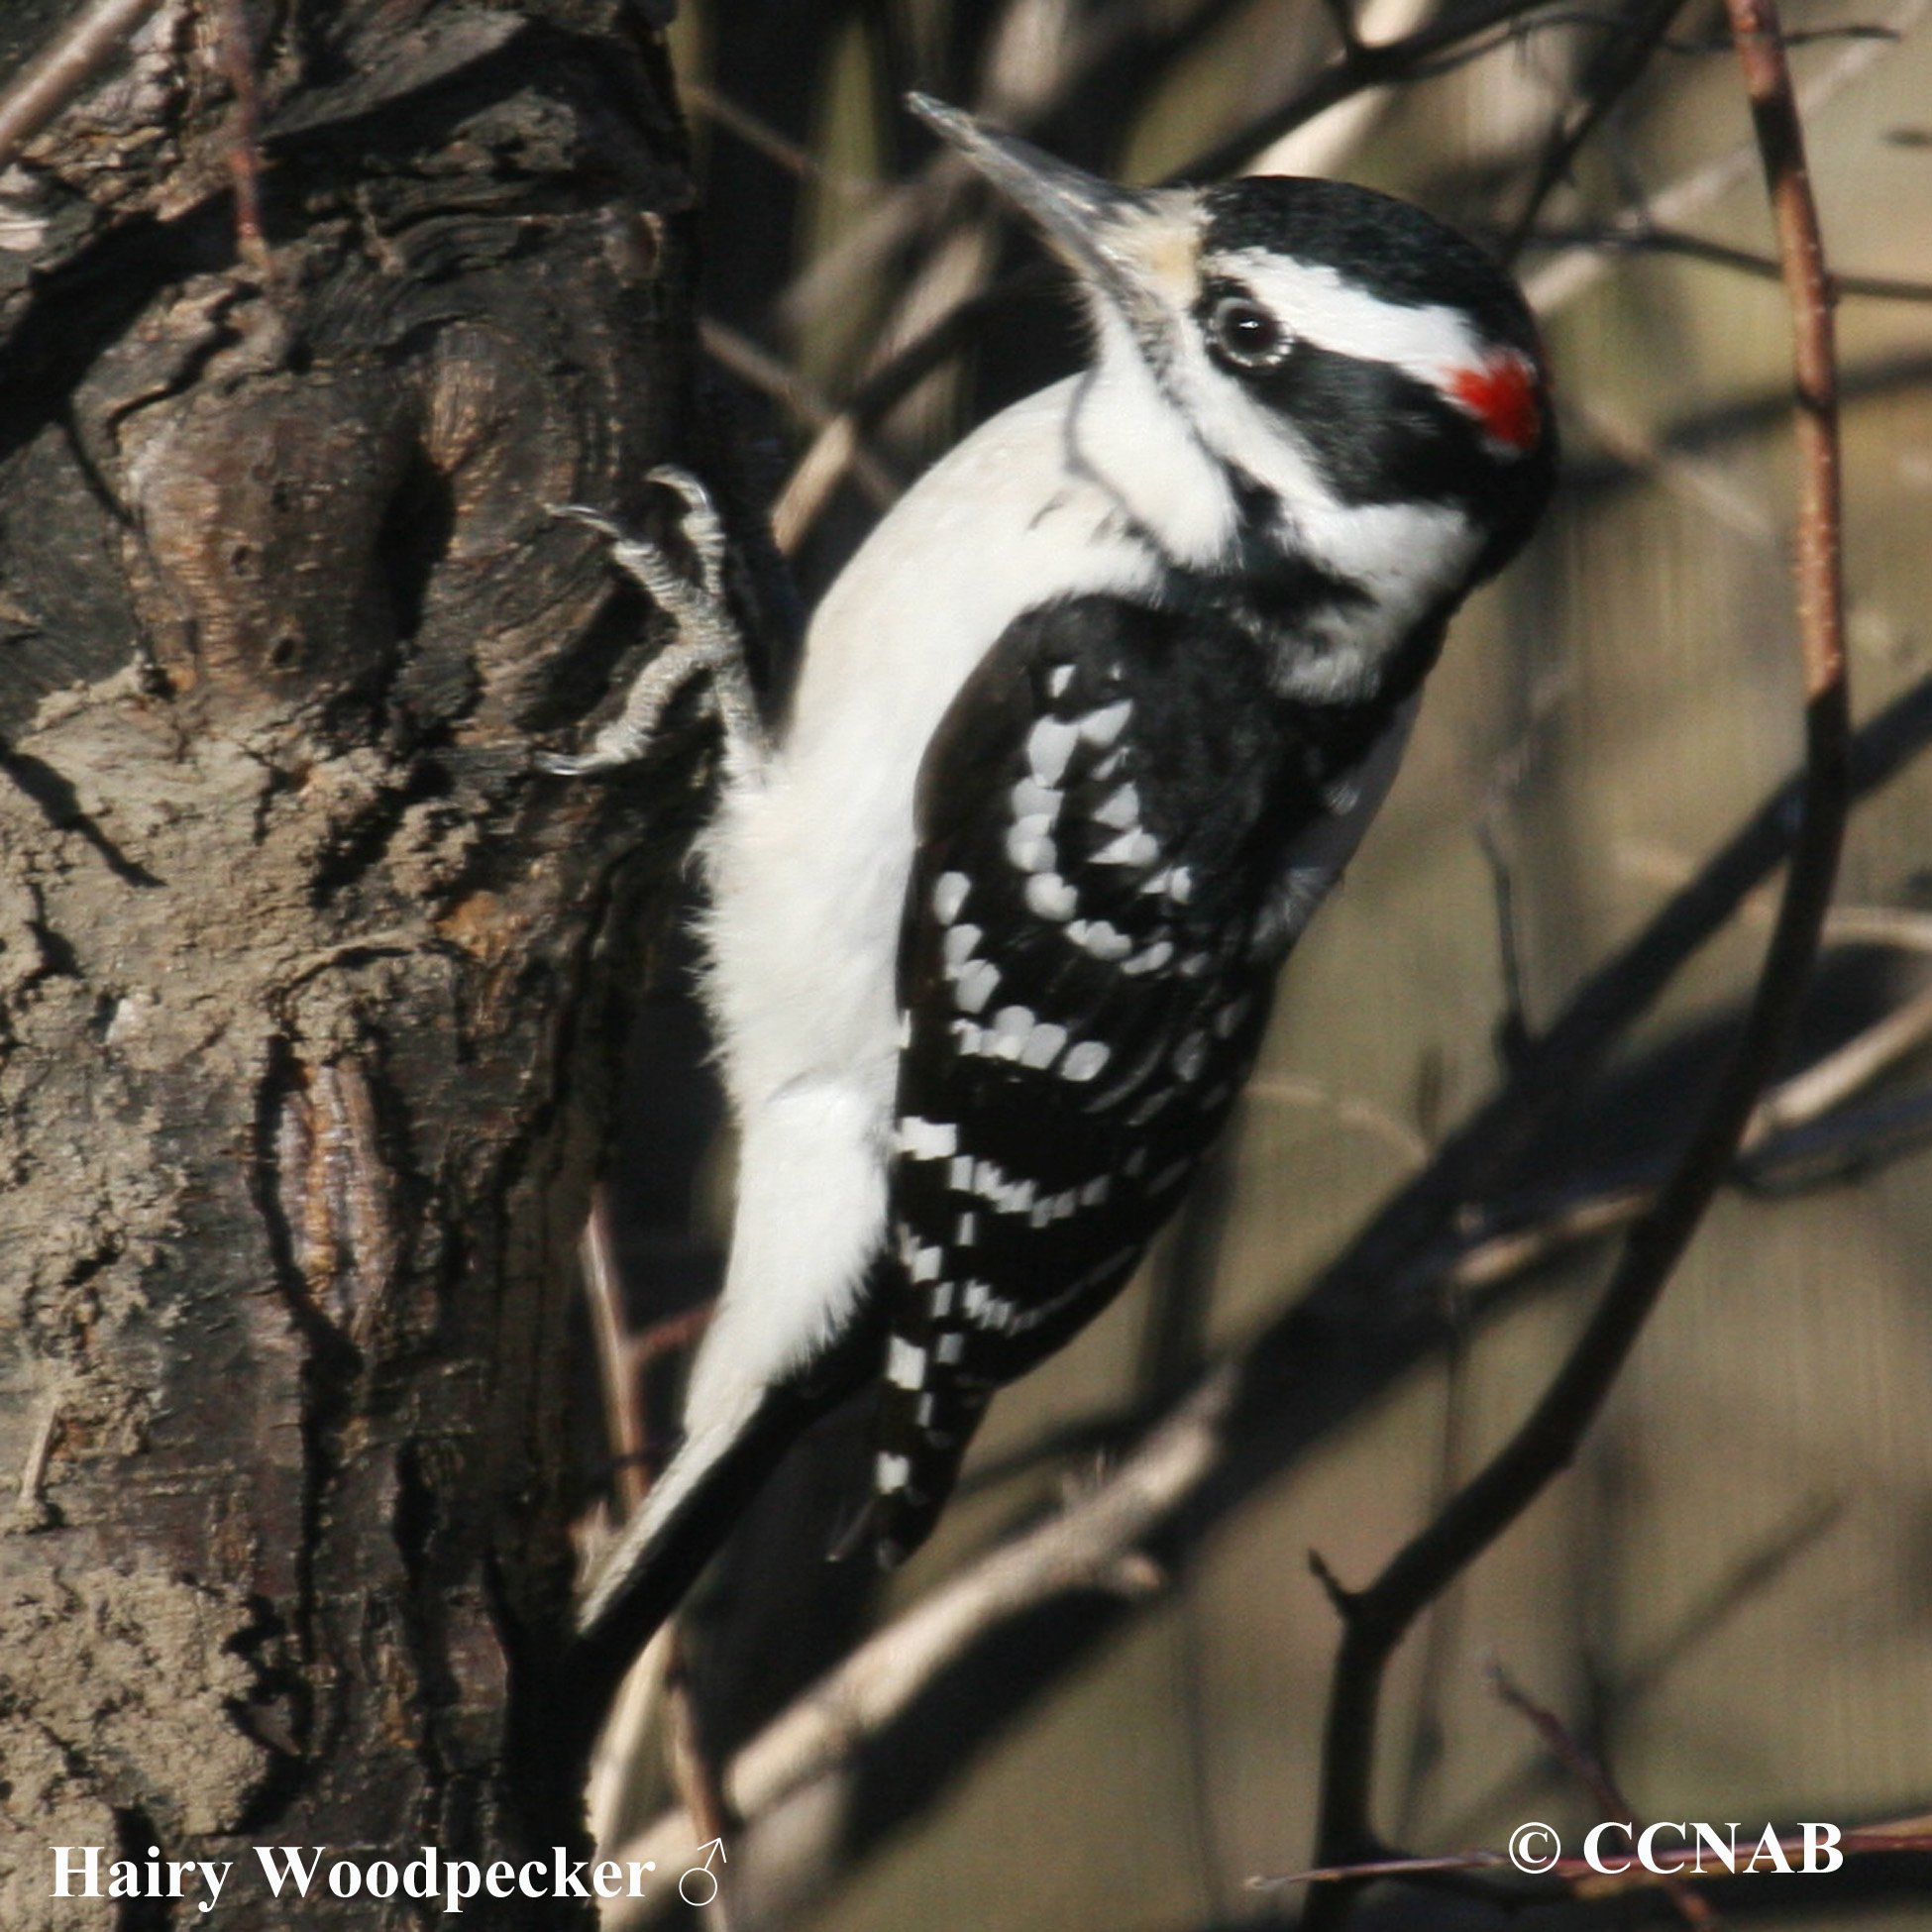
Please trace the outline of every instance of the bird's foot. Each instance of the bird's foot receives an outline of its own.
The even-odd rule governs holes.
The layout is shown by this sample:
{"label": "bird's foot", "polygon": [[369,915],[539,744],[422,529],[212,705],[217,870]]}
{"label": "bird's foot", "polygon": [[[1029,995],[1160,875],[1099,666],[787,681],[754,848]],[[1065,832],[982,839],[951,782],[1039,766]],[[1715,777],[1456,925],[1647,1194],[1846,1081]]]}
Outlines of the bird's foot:
{"label": "bird's foot", "polygon": [[676,639],[650,659],[635,677],[619,714],[603,725],[588,748],[577,754],[539,754],[536,762],[545,772],[578,777],[636,762],[649,751],[669,701],[694,678],[706,678],[733,761],[756,761],[763,748],[763,728],[745,660],[744,640],[725,600],[722,576],[727,540],[720,518],[703,484],[691,472],[661,465],[645,479],[675,491],[686,504],[682,530],[698,570],[695,578],[677,565],[663,546],[630,533],[600,511],[577,503],[552,507],[553,516],[586,524],[608,540],[612,560],[638,583],[673,625]]}

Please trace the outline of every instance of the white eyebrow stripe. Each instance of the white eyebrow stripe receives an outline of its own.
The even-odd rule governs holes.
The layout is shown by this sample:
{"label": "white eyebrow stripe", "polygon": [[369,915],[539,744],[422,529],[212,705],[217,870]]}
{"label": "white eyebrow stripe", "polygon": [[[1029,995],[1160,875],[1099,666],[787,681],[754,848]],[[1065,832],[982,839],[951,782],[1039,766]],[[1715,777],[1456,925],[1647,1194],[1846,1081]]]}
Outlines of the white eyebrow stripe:
{"label": "white eyebrow stripe", "polygon": [[1333,266],[1300,262],[1258,250],[1238,250],[1203,265],[1208,279],[1222,273],[1246,284],[1296,336],[1335,353],[1385,363],[1441,389],[1453,370],[1479,368],[1490,352],[1459,311],[1440,305],[1411,307],[1386,302],[1347,282]]}

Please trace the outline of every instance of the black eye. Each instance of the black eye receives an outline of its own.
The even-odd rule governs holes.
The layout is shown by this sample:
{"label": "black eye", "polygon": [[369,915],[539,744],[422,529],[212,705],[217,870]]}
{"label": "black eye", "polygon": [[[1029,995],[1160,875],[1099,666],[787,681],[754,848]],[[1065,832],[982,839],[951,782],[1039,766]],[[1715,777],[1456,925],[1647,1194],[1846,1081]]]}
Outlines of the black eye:
{"label": "black eye", "polygon": [[1293,342],[1275,315],[1247,296],[1222,296],[1209,315],[1208,326],[1211,342],[1226,359],[1242,368],[1257,369],[1279,362]]}

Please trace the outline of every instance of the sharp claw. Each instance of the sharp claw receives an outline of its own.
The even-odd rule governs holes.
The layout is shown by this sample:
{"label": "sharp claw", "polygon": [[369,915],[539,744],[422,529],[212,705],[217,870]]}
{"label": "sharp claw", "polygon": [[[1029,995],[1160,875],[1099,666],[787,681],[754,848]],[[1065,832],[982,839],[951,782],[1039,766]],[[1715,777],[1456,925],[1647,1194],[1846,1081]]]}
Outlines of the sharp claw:
{"label": "sharp claw", "polygon": [[692,473],[678,465],[658,465],[646,474],[645,482],[667,487],[682,498],[691,511],[702,513],[715,511],[709,493],[701,482]]}
{"label": "sharp claw", "polygon": [[606,724],[591,747],[578,754],[537,753],[532,762],[538,770],[560,777],[578,777],[637,761],[653,743],[661,711],[674,694],[692,676],[708,676],[714,683],[703,698],[724,720],[727,745],[737,747],[733,755],[755,763],[763,749],[762,729],[742,663],[742,642],[723,601],[722,575],[728,541],[721,519],[704,484],[690,472],[669,465],[652,469],[645,481],[672,490],[683,502],[682,537],[697,565],[697,582],[654,540],[634,536],[602,511],[581,504],[548,504],[549,515],[584,524],[606,538],[613,563],[639,583],[672,626],[679,641],[654,658],[633,681],[621,718]]}
{"label": "sharp claw", "polygon": [[601,511],[587,505],[572,503],[545,505],[546,513],[553,518],[583,523],[613,541],[622,541],[626,534],[616,522]]}
{"label": "sharp claw", "polygon": [[686,505],[685,534],[697,559],[703,588],[712,598],[721,595],[722,566],[728,542],[716,505],[705,485],[692,473],[674,465],[660,465],[648,473],[646,480],[676,492]]}
{"label": "sharp claw", "polygon": [[595,768],[593,762],[587,756],[540,752],[531,758],[534,768],[548,775],[569,778],[579,777]]}

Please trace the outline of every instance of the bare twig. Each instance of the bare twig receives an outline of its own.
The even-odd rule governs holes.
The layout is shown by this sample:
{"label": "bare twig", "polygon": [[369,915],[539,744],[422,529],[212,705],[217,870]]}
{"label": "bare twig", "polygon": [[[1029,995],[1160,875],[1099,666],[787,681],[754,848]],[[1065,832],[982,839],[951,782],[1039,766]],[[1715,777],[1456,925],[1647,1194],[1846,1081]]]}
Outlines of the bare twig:
{"label": "bare twig", "polygon": [[[1368,1587],[1347,1597],[1326,1727],[1317,1858],[1333,1867],[1377,1851],[1368,1811],[1381,1684],[1388,1661],[1420,1611],[1498,1538],[1570,1459],[1606,1397],[1739,1147],[1757,1099],[1801,1006],[1825,917],[1848,806],[1850,718],[1842,629],[1842,555],[1830,292],[1805,164],[1801,127],[1771,0],[1728,0],[1775,217],[1793,316],[1802,476],[1796,553],[1797,609],[1806,705],[1806,779],[1798,833],[1779,912],[1742,1034],[1672,1174],[1633,1230],[1596,1312],[1540,1401],[1497,1455],[1391,1561]],[[1355,1894],[1345,1885],[1316,1894],[1306,1919],[1311,1931],[1344,1922]]]}
{"label": "bare twig", "polygon": [[825,166],[812,153],[711,87],[691,78],[680,82],[680,96],[688,112],[703,116],[760,154],[796,175],[855,203],[869,201],[884,191],[882,182]]}
{"label": "bare twig", "polygon": [[[1611,230],[1674,229],[1748,178],[1757,162],[1759,149],[1747,140],[1679,177],[1658,193],[1624,208],[1606,226]],[[1854,41],[1796,91],[1798,111],[1810,117],[1865,73],[1921,20],[1932,0],[1897,0],[1879,23],[1887,37]],[[1599,243],[1557,254],[1525,279],[1525,290],[1538,314],[1548,319],[1591,288],[1607,273],[1613,258]]]}
{"label": "bare twig", "polygon": [[1568,420],[1585,428],[1596,446],[1620,464],[1653,480],[1660,488],[1694,506],[1732,534],[1767,552],[1779,549],[1782,534],[1766,508],[1738,483],[1733,467],[1698,457],[1658,438],[1648,428],[1597,397],[1573,398],[1568,407]]}
{"label": "bare twig", "polygon": [[[1200,1508],[1209,1485],[1228,1484],[1190,1531],[1204,1533],[1218,1505],[1249,1492],[1278,1462],[1254,1457],[1240,1417],[1223,1425],[1231,1372],[1253,1373],[1251,1357],[1217,1364],[1101,1485],[1069,1504],[1062,1515],[984,1556],[866,1644],[776,1720],[725,1768],[718,1786],[728,1807],[750,1833],[797,1798],[813,1824],[795,1829],[839,1838],[841,1811],[806,1798],[811,1789],[836,1790],[836,1779],[986,1637],[1061,1593],[1085,1588],[1143,1595],[1160,1574],[1132,1552],[1182,1512]],[[1304,1446],[1325,1431],[1315,1410],[1318,1391],[1334,1395],[1349,1342],[1336,1337],[1339,1305],[1365,1292],[1353,1285],[1319,1308],[1288,1319],[1300,1381],[1281,1399],[1269,1389],[1268,1411],[1292,1416],[1295,1439]],[[1415,1359],[1416,1350],[1394,1333],[1399,1307],[1428,1308],[1427,1335],[1438,1347],[1454,1332],[1430,1284],[1410,1281],[1394,1296],[1361,1313],[1379,1347],[1349,1411],[1385,1388]],[[1706,1620],[1747,1595],[1759,1577],[1787,1557],[1794,1541],[1829,1518],[1829,1506],[1811,1505],[1797,1524],[1700,1599],[1692,1614]],[[657,1859],[662,1873],[689,1848],[690,1830],[682,1809],[663,1814],[610,1856],[631,1860]],[[1619,1682],[1620,1694],[1639,1695],[1673,1660],[1684,1639],[1679,1628]],[[1463,1869],[1500,1863],[1493,1853],[1444,1861],[1399,1861],[1393,1872]],[[655,1907],[649,1899],[619,1903],[613,1925],[642,1925]],[[1329,1593],[1346,1601],[1348,1592],[1316,1556],[1310,1565]],[[949,1733],[948,1755],[961,1762],[970,1756],[971,1733]],[[988,1705],[985,1723],[1012,1721],[1012,1708]],[[1123,1419],[1105,1433],[1117,1441],[1130,1424]],[[1511,1276],[1519,1280],[1534,1257],[1525,1256]],[[1230,1479],[1235,1457],[1243,1458],[1244,1472]],[[789,1841],[791,1858],[803,1857],[800,1841]],[[1331,1877],[1363,1875],[1354,1865]]]}
{"label": "bare twig", "polygon": [[1549,4],[1549,0],[1476,0],[1393,41],[1375,45],[1357,43],[1293,95],[1201,152],[1170,176],[1170,180],[1210,179],[1242,170],[1249,158],[1342,101],[1368,89],[1408,78],[1437,56]]}
{"label": "bare twig", "polygon": [[[1553,1711],[1531,1698],[1495,1658],[1490,1660],[1487,1672],[1492,1687],[1502,1701],[1526,1718],[1550,1752],[1592,1796],[1601,1819],[1624,1819],[1634,1825],[1638,1815],[1603,1763],[1580,1742]],[[1679,1917],[1687,1925],[1708,1927],[1717,1923],[1711,1906],[1675,1875],[1664,1876],[1664,1887]]]}
{"label": "bare twig", "polygon": [[1624,96],[1641,79],[1686,0],[1639,0],[1631,18],[1614,23],[1620,33],[1595,71],[1591,94],[1579,109],[1563,116],[1556,127],[1501,252],[1503,261],[1513,262],[1525,243],[1549,195],[1566,177],[1578,154]]}
{"label": "bare twig", "polygon": [[[714,318],[702,318],[699,324],[700,345],[723,369],[779,403],[803,428],[815,434],[835,429],[842,474],[848,471],[876,507],[884,510],[900,495],[903,484],[877,453],[866,446],[849,414],[841,418],[821,391],[801,373],[747,337]],[[782,551],[790,552],[801,534],[795,512],[784,519],[774,518],[774,537]]]}
{"label": "bare twig", "polygon": [[[1843,1503],[1838,1498],[1813,1496],[1759,1544],[1745,1551],[1656,1639],[1631,1663],[1601,1678],[1597,1692],[1601,1705],[1627,1718],[1697,1645],[1724,1628],[1741,1608],[1758,1599],[1797,1557],[1810,1549],[1843,1517]],[[1443,1828],[1442,1835],[1451,1843],[1469,1836],[1486,1820],[1520,1811],[1545,1786],[1545,1760],[1540,1753],[1470,1798]]]}
{"label": "bare twig", "polygon": [[[1619,254],[1669,254],[1770,280],[1781,280],[1782,267],[1775,258],[1678,230],[1648,224],[1537,231],[1524,239],[1530,244],[1551,247],[1599,249]],[[1881,275],[1834,270],[1832,283],[1838,295],[1915,303],[1932,303],[1932,282]]]}
{"label": "bare twig", "polygon": [[[805,1787],[838,1771],[857,1745],[904,1711],[938,1671],[999,1623],[1071,1590],[1099,1590],[1138,1597],[1158,1585],[1160,1572],[1133,1555],[1136,1544],[1194,1490],[1219,1457],[1234,1379],[1225,1365],[1211,1372],[1105,1484],[950,1581],[855,1652],[735,1756],[725,1771],[721,1789],[738,1816],[757,1820]],[[674,1872],[683,1841],[683,1817],[668,1813],[612,1856],[628,1863],[656,1859],[660,1872]],[[614,1900],[604,1919],[605,1932],[619,1932],[648,1920],[655,1899]]]}
{"label": "bare twig", "polygon": [[[734,1828],[716,1766],[706,1748],[681,1631],[673,1621],[663,1686],[668,1717],[666,1743],[669,1768],[696,1842],[702,1846],[725,1838]],[[718,1932],[730,1932],[729,1888],[721,1878],[709,1904],[708,1923]]]}
{"label": "bare twig", "polygon": [[264,228],[261,190],[262,157],[260,140],[261,100],[255,53],[242,0],[219,0],[216,31],[218,64],[233,96],[224,154],[234,192],[234,219],[238,256],[266,287],[272,277],[272,264]]}
{"label": "bare twig", "polygon": [[580,1266],[598,1362],[598,1383],[604,1400],[607,1437],[615,1465],[618,1494],[627,1514],[644,1500],[652,1475],[647,1463],[648,1439],[638,1383],[632,1364],[633,1340],[628,1331],[616,1265],[606,1190],[600,1185],[593,1190],[590,1207],[580,1240]]}
{"label": "bare twig", "polygon": [[[1378,1878],[1425,1879],[1434,1875],[1509,1869],[1511,1863],[1504,1854],[1479,1848],[1461,1853],[1430,1857],[1410,1857],[1392,1853],[1284,1875],[1262,1875],[1249,1880],[1250,1889],[1266,1890],[1295,1885],[1353,1887]],[[1844,1832],[1837,1844],[1847,1861],[1932,1852],[1932,1819],[1918,1818],[1852,1829]],[[1579,1857],[1566,1857],[1544,1869],[1540,1877],[1555,1883],[1587,1885],[1594,1896],[1664,1886],[1673,1875],[1651,1871],[1632,1858],[1623,1871],[1606,1873]],[[1803,1832],[1785,1832],[1772,1838],[1789,1871],[1793,1854],[1801,1861],[1808,1846]],[[1706,1881],[1728,1875],[1716,1865],[1694,1876]],[[1521,1894],[1491,1893],[1497,1903],[1521,1902]],[[1740,1874],[1747,1875],[1755,1869],[1755,1859],[1741,1859]],[[1771,1865],[1771,1855],[1760,1846],[1753,1848]]]}
{"label": "bare twig", "polygon": [[91,0],[27,63],[0,99],[0,168],[4,168],[78,93],[157,5],[160,0]]}

